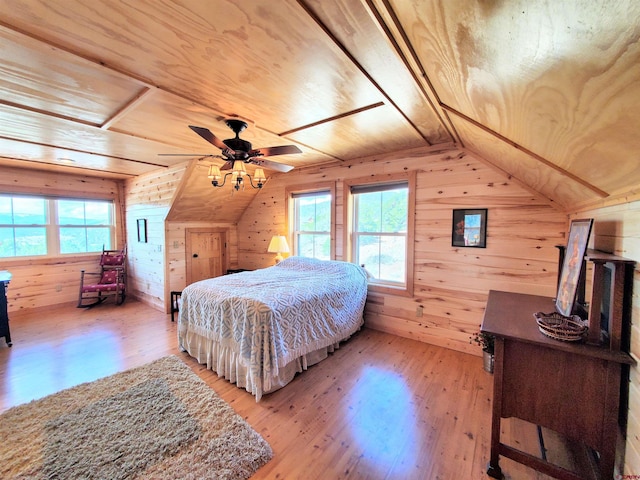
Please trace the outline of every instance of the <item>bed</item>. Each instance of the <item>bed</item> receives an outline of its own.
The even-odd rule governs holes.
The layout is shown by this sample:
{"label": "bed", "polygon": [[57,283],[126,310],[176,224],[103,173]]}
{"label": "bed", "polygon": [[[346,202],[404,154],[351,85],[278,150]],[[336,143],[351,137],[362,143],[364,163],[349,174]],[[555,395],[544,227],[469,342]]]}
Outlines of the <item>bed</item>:
{"label": "bed", "polygon": [[367,275],[364,269],[354,264],[340,261],[323,261],[301,257],[290,257],[271,267],[203,280],[188,286],[182,291],[178,325],[178,341],[181,349],[226,379],[253,394],[258,402],[263,394],[270,393],[288,384],[296,374],[326,358],[339,344],[361,328],[367,291]]}

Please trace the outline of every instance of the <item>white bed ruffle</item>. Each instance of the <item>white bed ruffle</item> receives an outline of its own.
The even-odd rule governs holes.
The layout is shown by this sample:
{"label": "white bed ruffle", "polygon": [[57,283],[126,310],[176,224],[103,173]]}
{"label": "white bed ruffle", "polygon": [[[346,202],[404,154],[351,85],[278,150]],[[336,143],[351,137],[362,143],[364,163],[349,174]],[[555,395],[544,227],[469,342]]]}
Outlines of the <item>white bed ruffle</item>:
{"label": "white bed ruffle", "polygon": [[192,332],[190,332],[183,337],[181,349],[185,350],[201,364],[206,364],[207,368],[212,370],[221,377],[256,396],[256,401],[260,400],[262,395],[271,393],[285,386],[292,381],[296,374],[303,371],[325,359],[339,347],[338,343],[319,349],[297,358],[278,370],[278,374],[270,376],[262,382],[258,379],[255,379],[251,369],[244,364],[241,357],[234,352],[232,348],[222,346],[217,342]]}

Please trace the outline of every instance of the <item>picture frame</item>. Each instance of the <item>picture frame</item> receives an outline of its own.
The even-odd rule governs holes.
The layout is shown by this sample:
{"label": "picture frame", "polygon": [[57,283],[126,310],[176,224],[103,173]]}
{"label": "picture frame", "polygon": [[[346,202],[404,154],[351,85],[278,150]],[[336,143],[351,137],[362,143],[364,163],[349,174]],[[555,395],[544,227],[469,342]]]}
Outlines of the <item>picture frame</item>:
{"label": "picture frame", "polygon": [[488,209],[453,209],[452,234],[452,246],[461,247],[486,248],[486,241],[487,219]]}
{"label": "picture frame", "polygon": [[558,288],[555,305],[557,312],[567,317],[572,315],[584,259],[593,223],[593,218],[588,219],[579,219],[571,221],[569,234],[561,272],[558,283]]}
{"label": "picture frame", "polygon": [[137,219],[137,230],[138,242],[141,243],[147,243],[147,220],[145,219]]}

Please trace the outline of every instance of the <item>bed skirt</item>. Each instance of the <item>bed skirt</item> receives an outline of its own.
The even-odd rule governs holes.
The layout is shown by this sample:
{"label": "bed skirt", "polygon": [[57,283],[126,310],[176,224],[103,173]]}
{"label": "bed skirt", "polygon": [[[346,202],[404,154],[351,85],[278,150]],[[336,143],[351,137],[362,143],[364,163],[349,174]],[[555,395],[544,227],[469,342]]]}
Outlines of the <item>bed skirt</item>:
{"label": "bed skirt", "polygon": [[255,378],[251,371],[242,361],[241,357],[229,348],[220,345],[217,341],[204,337],[193,332],[187,332],[180,340],[180,348],[196,359],[201,364],[206,364],[207,368],[217,373],[219,377],[222,377],[253,394],[258,402],[262,395],[273,392],[283,387],[292,381],[296,374],[301,372],[327,358],[329,353],[334,352],[339,346],[339,342],[311,352],[295,359],[284,366],[278,368],[278,374],[265,379]]}

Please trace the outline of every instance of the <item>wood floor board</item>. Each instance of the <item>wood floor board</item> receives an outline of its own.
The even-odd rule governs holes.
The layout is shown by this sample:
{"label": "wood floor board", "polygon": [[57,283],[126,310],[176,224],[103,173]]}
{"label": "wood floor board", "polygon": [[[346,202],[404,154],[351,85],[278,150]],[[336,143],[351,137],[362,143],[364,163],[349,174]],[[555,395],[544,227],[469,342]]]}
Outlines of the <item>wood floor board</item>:
{"label": "wood floor board", "polygon": [[[482,370],[481,358],[366,328],[356,334],[325,360],[299,375],[287,387],[265,396],[258,404],[253,396],[222,379],[177,348],[177,323],[170,322],[170,316],[128,299],[123,305],[104,304],[88,310],[67,307],[9,314],[13,348],[0,345],[0,411],[84,382],[91,381],[172,354],[177,355],[261,434],[273,448],[275,457],[254,475],[253,479],[413,479],[417,480],[484,479],[489,453],[491,403],[493,377]],[[503,458],[501,463],[507,480],[546,480],[550,478]]]}

